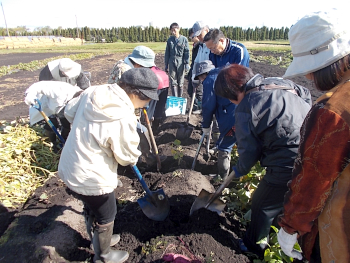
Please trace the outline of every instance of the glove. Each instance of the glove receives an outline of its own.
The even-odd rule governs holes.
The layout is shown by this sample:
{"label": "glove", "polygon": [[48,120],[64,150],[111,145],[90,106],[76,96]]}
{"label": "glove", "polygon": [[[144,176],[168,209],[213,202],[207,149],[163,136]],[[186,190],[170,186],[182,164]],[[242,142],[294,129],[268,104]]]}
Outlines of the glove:
{"label": "glove", "polygon": [[206,136],[208,136],[210,132],[211,128],[210,127],[208,128],[202,128],[203,134]]}
{"label": "glove", "polygon": [[37,104],[36,103],[35,100],[38,98],[32,93],[28,93],[25,98],[25,103],[30,106],[33,105]]}
{"label": "glove", "polygon": [[190,65],[189,64],[185,64],[185,72],[188,73],[190,69]]}
{"label": "glove", "polygon": [[292,235],[285,232],[283,228],[281,228],[277,235],[279,245],[280,243],[281,248],[286,255],[293,258],[297,258],[298,260],[302,260],[302,258],[303,258],[301,253],[293,249],[294,245],[297,241],[297,233],[296,233]]}

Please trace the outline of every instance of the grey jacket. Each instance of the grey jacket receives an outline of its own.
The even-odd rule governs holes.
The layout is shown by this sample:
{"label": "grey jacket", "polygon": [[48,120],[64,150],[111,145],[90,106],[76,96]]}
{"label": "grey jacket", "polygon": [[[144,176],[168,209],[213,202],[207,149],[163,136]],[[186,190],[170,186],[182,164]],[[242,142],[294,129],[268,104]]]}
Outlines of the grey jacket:
{"label": "grey jacket", "polygon": [[181,35],[180,34],[178,41],[179,42],[176,42],[176,38],[174,36],[170,36],[167,41],[166,49],[165,54],[165,68],[168,68],[169,63],[174,63],[176,67],[177,67],[183,64],[189,64],[189,59],[190,55],[189,50],[189,46],[187,38]]}

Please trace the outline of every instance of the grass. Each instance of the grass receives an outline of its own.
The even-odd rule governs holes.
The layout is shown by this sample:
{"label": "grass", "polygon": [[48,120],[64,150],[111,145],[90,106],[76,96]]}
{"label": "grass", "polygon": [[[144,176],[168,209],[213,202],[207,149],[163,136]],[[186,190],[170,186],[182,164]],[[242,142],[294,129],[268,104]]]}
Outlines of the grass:
{"label": "grass", "polygon": [[[64,46],[42,47],[31,48],[11,49],[6,49],[0,50],[0,54],[23,53],[78,53],[76,52],[97,54],[104,53],[131,53],[134,48],[139,45],[143,45],[148,47],[152,49],[155,53],[164,53],[166,46],[166,42],[153,42],[131,43],[117,42],[115,43],[87,43],[81,46]],[[276,52],[286,51],[290,51],[290,46],[288,41],[244,41],[240,43],[243,43],[248,49],[257,50],[264,50]],[[192,44],[190,42],[190,48],[192,48]]]}

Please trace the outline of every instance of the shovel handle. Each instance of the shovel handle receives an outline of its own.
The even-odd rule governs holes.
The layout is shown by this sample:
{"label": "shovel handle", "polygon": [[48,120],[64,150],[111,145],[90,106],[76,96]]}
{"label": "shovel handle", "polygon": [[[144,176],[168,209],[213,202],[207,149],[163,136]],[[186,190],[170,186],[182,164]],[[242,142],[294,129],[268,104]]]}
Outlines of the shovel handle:
{"label": "shovel handle", "polygon": [[195,170],[194,169],[196,163],[196,159],[197,160],[200,149],[202,144],[204,140],[205,134],[203,133],[199,143],[199,145],[196,151],[196,152],[192,165],[191,170]]}
{"label": "shovel handle", "polygon": [[131,166],[138,179],[142,186],[145,191],[146,191],[147,195],[151,197],[152,195],[152,193],[148,187],[141,174],[139,170],[136,165],[132,165],[134,166]]}
{"label": "shovel handle", "polygon": [[39,106],[31,104],[33,105],[31,106],[38,110],[43,117],[44,119],[50,127],[55,133],[58,137],[62,143],[63,144],[65,144],[65,140],[64,139],[59,133],[54,125],[44,112],[42,110],[41,102],[37,99],[35,99],[35,101],[38,105]]}
{"label": "shovel handle", "polygon": [[147,112],[145,108],[143,108],[143,112],[145,116],[147,127],[149,133],[151,138],[151,142],[153,150],[156,155],[157,163],[157,170],[159,171],[161,168],[161,163],[160,158],[158,152],[157,146],[154,137],[153,132],[151,128],[150,122],[149,121]]}
{"label": "shovel handle", "polygon": [[191,102],[190,109],[189,109],[187,122],[189,122],[193,107],[195,98],[196,90],[196,88],[193,88],[193,92]]}
{"label": "shovel handle", "polygon": [[211,197],[205,207],[206,208],[208,208],[213,201],[220,196],[222,192],[229,184],[235,176],[235,172],[233,170],[227,177],[225,180],[219,187]]}

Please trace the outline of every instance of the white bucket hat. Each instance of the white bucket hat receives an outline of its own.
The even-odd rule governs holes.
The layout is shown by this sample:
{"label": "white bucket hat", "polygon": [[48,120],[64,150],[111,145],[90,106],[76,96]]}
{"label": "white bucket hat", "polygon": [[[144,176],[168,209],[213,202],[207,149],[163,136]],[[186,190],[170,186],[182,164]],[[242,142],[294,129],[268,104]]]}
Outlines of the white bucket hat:
{"label": "white bucket hat", "polygon": [[307,15],[300,19],[296,24],[292,26],[289,32],[289,39],[293,56],[293,60],[283,76],[285,78],[290,78],[311,73],[328,66],[350,53],[350,37],[349,30],[346,32],[348,25],[344,20],[344,15],[335,9],[325,12],[318,12]]}
{"label": "white bucket hat", "polygon": [[59,70],[63,72],[68,78],[75,78],[79,76],[81,72],[81,65],[75,62],[69,58],[62,58],[59,63]]}
{"label": "white bucket hat", "polygon": [[154,59],[155,61],[155,53],[149,48],[145,46],[138,46],[134,48],[132,54],[131,54],[127,57],[143,67],[151,67],[155,66]]}

